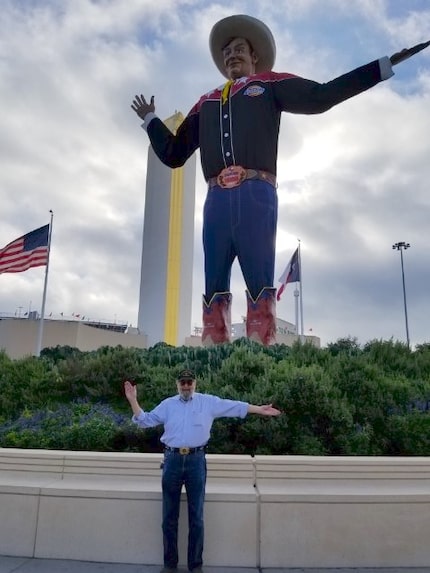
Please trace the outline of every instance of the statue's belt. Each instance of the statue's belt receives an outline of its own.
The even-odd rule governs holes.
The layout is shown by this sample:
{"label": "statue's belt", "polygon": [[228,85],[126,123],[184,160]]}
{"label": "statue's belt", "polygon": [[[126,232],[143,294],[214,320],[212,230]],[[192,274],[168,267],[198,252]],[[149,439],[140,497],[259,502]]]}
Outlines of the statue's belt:
{"label": "statue's belt", "polygon": [[260,170],[242,168],[244,167],[235,165],[223,169],[218,176],[210,178],[208,182],[209,189],[218,186],[224,189],[230,189],[239,186],[244,180],[258,180],[265,181],[275,187],[276,187],[276,176],[266,171]]}

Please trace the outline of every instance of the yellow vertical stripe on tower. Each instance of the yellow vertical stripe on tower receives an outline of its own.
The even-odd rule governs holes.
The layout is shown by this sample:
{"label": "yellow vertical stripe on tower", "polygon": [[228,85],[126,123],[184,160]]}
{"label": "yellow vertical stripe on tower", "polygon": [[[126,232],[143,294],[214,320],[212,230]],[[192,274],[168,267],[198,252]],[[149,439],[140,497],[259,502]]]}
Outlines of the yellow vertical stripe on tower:
{"label": "yellow vertical stripe on tower", "polygon": [[[169,344],[175,346],[178,344],[178,328],[179,322],[180,300],[181,262],[182,236],[183,204],[184,178],[184,168],[172,169],[171,176],[169,220],[169,228],[167,262],[166,292],[164,334],[164,341]],[[184,118],[179,111],[165,121],[166,125],[174,134]]]}

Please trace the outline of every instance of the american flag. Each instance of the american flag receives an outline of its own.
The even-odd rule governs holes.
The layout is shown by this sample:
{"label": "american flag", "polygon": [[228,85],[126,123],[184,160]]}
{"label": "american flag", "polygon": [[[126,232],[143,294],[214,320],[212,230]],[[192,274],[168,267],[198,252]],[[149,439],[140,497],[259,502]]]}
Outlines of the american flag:
{"label": "american flag", "polygon": [[15,273],[25,271],[32,267],[42,266],[47,264],[48,258],[48,246],[49,224],[30,232],[23,236],[13,241],[0,250],[0,273]]}

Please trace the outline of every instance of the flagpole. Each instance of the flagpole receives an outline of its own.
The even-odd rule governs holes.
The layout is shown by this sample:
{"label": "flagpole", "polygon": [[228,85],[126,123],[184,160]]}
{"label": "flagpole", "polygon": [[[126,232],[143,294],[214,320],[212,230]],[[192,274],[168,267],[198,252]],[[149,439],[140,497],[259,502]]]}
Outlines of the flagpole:
{"label": "flagpole", "polygon": [[295,288],[295,289],[293,294],[295,299],[295,334],[298,335],[299,333],[299,291],[297,288],[297,282]]}
{"label": "flagpole", "polygon": [[303,276],[301,258],[301,242],[299,238],[298,241],[298,257],[300,272],[300,326],[300,330],[301,340],[303,340],[304,331],[303,310],[303,297],[302,292]]}
{"label": "flagpole", "polygon": [[45,271],[44,287],[42,301],[41,315],[39,325],[37,344],[35,356],[39,357],[41,352],[43,333],[43,325],[44,321],[45,309],[47,287],[49,266],[50,254],[51,241],[53,218],[53,211],[49,210],[50,214],[51,214],[49,230],[47,252],[47,261]]}

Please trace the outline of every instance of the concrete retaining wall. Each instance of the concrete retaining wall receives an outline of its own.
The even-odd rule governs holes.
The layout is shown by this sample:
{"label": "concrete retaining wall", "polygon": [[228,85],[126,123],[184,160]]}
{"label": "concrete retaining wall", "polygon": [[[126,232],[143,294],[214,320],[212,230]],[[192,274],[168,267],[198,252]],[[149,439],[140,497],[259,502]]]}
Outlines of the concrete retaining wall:
{"label": "concrete retaining wall", "polygon": [[[205,511],[205,564],[212,566],[265,567],[411,567],[430,566],[430,458],[392,458],[277,456],[235,456],[207,455],[208,477]],[[162,564],[160,454],[136,454],[5,449],[0,449],[0,554],[14,556],[131,563]],[[186,498],[183,492],[180,523],[180,559],[185,562],[187,533]]]}

